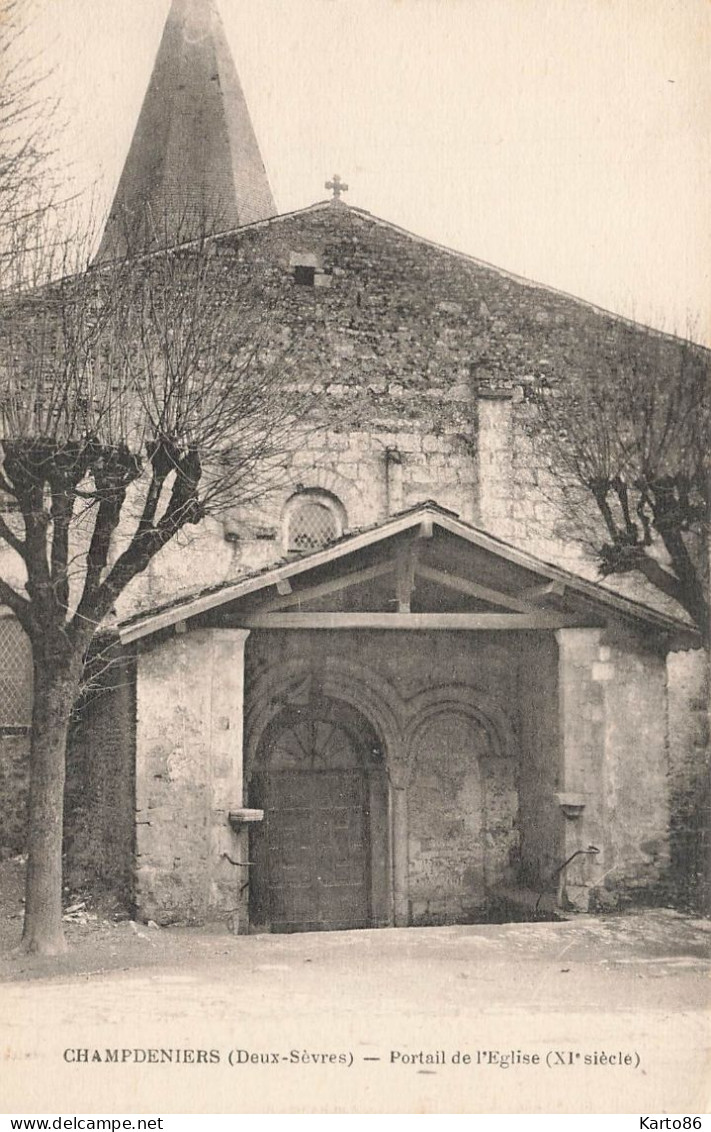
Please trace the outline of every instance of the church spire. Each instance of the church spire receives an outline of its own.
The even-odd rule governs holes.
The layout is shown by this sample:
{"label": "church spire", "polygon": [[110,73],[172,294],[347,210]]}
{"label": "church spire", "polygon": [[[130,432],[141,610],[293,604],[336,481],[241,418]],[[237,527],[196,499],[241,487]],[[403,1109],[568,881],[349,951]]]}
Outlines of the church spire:
{"label": "church spire", "polygon": [[276,208],[242,89],[214,0],[173,0],[139,119],[96,259],[101,262],[134,251],[167,246],[190,238],[199,231],[224,231],[274,215]]}

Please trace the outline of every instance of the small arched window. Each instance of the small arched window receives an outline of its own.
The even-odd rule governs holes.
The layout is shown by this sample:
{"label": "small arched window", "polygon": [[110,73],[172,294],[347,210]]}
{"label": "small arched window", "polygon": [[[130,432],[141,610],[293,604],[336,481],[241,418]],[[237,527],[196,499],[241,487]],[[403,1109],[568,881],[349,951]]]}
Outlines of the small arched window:
{"label": "small arched window", "polygon": [[300,492],[288,501],[285,513],[285,533],[286,549],[290,552],[305,552],[321,549],[341,536],[344,525],[344,517],[343,508],[337,500],[326,492]]}

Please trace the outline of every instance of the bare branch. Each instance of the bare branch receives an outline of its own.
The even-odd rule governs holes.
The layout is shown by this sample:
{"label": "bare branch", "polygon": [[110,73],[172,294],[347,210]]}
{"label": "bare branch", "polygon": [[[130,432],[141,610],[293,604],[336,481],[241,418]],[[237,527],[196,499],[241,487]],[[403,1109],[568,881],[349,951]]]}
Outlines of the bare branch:
{"label": "bare branch", "polygon": [[[705,572],[703,545],[709,538],[709,480],[711,464],[711,354],[697,345],[619,328],[610,341],[600,343],[596,372],[560,375],[533,392],[533,434],[540,439],[550,459],[552,476],[560,483],[577,483],[594,503],[610,542],[600,537],[596,546],[601,570],[604,575],[637,571],[668,597],[673,597],[693,618],[706,640],[708,636],[708,578]],[[568,510],[573,523],[588,524],[588,514]]]}
{"label": "bare branch", "polygon": [[31,603],[19,595],[4,579],[0,578],[0,601],[10,608],[22,625],[28,635],[32,632],[33,625],[32,612]]}
{"label": "bare branch", "polygon": [[26,543],[13,531],[4,518],[0,514],[0,537],[19,555],[24,559],[26,552]]}

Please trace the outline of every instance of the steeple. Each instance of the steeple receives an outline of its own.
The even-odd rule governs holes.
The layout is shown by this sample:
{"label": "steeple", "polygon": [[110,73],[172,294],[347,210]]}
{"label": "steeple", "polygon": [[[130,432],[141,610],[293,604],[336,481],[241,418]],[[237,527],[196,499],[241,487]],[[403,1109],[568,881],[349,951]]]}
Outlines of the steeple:
{"label": "steeple", "polygon": [[214,0],[173,0],[133,138],[96,259],[101,262],[134,251],[170,246],[202,231],[224,231],[275,215],[276,208],[242,89]]}

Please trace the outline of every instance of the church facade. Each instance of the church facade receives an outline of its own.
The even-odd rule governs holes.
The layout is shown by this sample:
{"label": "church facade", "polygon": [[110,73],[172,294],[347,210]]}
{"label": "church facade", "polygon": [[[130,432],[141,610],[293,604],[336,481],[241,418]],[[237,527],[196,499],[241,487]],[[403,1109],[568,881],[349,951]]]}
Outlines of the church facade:
{"label": "church facade", "polygon": [[[159,924],[233,917],[240,930],[293,931],[472,921],[511,911],[608,910],[643,901],[691,901],[700,863],[706,761],[703,664],[697,636],[681,614],[639,587],[603,587],[556,509],[554,476],[532,434],[529,389],[542,380],[590,371],[596,358],[654,344],[661,357],[681,344],[557,292],[438,246],[343,202],[340,178],[330,181],[333,198],[296,213],[278,216],[217,12],[210,0],[175,0],[98,259],[125,253],[125,232],[173,208],[181,168],[180,203],[217,194],[229,222],[213,242],[227,288],[247,283],[263,305],[274,350],[287,350],[297,386],[317,390],[322,423],[302,450],[290,453],[282,485],[257,504],[235,507],[207,523],[188,544],[165,548],[119,612],[118,652],[105,693],[87,706],[74,734],[67,788],[67,876],[74,887],[99,886]],[[6,809],[19,812],[26,720],[3,733]]]}

